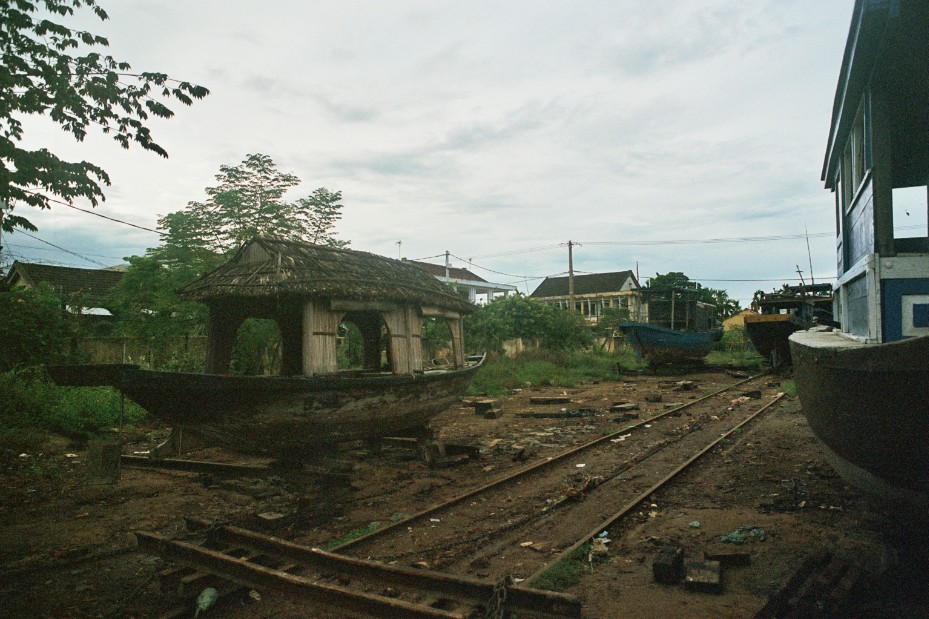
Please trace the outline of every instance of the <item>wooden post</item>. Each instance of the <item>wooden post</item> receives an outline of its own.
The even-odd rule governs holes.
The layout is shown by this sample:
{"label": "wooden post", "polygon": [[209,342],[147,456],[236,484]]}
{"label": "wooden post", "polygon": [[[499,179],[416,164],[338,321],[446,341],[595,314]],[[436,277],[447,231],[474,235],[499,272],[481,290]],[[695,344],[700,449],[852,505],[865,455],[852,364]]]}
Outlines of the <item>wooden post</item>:
{"label": "wooden post", "polygon": [[92,484],[114,484],[118,482],[120,477],[121,445],[118,441],[110,438],[91,439],[88,443],[88,451],[87,472],[88,482]]}

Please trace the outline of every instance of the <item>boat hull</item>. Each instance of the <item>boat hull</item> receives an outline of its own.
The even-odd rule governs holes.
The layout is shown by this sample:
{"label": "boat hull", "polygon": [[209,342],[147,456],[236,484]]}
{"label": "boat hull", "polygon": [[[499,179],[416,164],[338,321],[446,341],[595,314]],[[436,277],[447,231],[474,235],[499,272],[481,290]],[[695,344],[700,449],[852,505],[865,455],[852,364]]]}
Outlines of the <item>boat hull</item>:
{"label": "boat hull", "polygon": [[[467,388],[482,363],[477,363],[463,369],[408,375],[364,374],[303,377],[210,375],[152,371],[132,366],[87,367],[82,379],[81,366],[49,368],[49,373],[58,384],[80,386],[105,384],[115,386],[154,416],[177,430],[188,430],[211,444],[250,453],[290,457],[342,442],[408,433],[421,433],[431,418],[457,401]],[[93,377],[105,377],[105,382],[90,383]]]}
{"label": "boat hull", "polygon": [[792,362],[788,339],[791,334],[801,329],[800,325],[793,322],[789,314],[760,314],[745,316],[744,321],[746,332],[756,350],[775,367]]}
{"label": "boat hull", "polygon": [[929,337],[914,338],[886,344],[863,344],[852,341],[835,332],[812,330],[797,332],[789,338],[795,379],[802,408],[814,433],[825,446],[831,463],[850,484],[888,499],[902,501],[924,511],[929,505]]}
{"label": "boat hull", "polygon": [[637,357],[643,358],[651,364],[690,362],[701,361],[710,351],[715,343],[721,339],[723,333],[722,329],[699,332],[677,331],[653,325],[641,323],[628,323],[619,325],[627,340],[635,349]]}

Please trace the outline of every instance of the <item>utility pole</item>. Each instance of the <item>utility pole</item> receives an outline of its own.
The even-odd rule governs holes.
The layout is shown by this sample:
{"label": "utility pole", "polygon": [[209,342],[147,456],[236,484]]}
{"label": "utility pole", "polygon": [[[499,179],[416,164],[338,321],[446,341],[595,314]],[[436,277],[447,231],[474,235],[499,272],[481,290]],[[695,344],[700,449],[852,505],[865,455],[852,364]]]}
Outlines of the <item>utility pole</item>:
{"label": "utility pole", "polygon": [[450,281],[450,254],[449,250],[446,250],[445,255],[445,281],[446,283]]}
{"label": "utility pole", "polygon": [[570,310],[573,314],[575,310],[574,299],[574,282],[573,259],[573,243],[570,239],[568,242],[568,283],[569,305]]}

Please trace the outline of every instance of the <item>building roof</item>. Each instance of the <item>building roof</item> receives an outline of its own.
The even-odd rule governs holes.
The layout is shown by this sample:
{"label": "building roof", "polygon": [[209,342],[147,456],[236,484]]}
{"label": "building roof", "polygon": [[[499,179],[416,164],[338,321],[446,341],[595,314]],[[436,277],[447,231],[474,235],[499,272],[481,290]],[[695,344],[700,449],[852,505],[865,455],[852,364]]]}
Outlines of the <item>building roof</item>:
{"label": "building roof", "polygon": [[78,294],[99,299],[105,297],[109,292],[121,279],[124,274],[120,271],[105,269],[90,269],[29,263],[15,261],[5,279],[6,286],[24,285],[28,287],[35,287],[41,282],[45,282],[51,286],[58,295],[68,297]]}
{"label": "building roof", "polygon": [[190,299],[204,301],[234,297],[243,298],[292,297],[322,299],[343,299],[365,301],[382,301],[431,306],[465,313],[473,311],[475,307],[437,279],[410,263],[365,252],[266,237],[255,237],[243,245],[230,261],[181,289],[179,294]]}
{"label": "building roof", "polygon": [[[634,286],[638,286],[635,276],[631,270],[617,272],[579,275],[574,275],[574,294],[579,295],[605,293],[615,293],[620,291],[627,280],[632,277]],[[567,276],[547,277],[529,296],[535,298],[560,297],[568,295],[569,281]]]}
{"label": "building roof", "polygon": [[[404,261],[414,265],[437,278],[444,278],[446,274],[446,269],[445,265],[441,265],[411,260],[404,259]],[[449,278],[455,280],[462,280],[480,282],[486,282],[486,280],[464,268],[448,267],[448,274]]]}

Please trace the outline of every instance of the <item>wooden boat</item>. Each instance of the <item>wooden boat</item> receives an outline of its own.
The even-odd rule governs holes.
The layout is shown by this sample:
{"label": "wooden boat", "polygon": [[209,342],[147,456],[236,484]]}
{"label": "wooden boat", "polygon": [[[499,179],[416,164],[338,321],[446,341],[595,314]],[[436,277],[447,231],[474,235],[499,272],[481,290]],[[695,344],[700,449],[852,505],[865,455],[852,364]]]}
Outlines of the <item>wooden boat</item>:
{"label": "wooden boat", "polygon": [[854,485],[890,498],[929,507],[929,360],[929,335],[879,345],[869,344],[847,337],[837,331],[814,330],[796,332],[790,339],[794,361],[794,376],[803,410],[813,431],[826,447],[829,461],[845,479]]}
{"label": "wooden boat", "polygon": [[[52,367],[48,372],[61,385],[114,385],[145,409],[174,428],[176,435],[184,433],[239,451],[290,457],[310,456],[323,447],[338,442],[399,434],[424,434],[427,422],[464,393],[484,358],[466,359],[462,343],[462,316],[475,307],[432,276],[406,262],[351,250],[259,237],[247,242],[229,262],[179,291],[187,298],[204,302],[209,309],[205,374],[152,371],[129,365]],[[235,376],[229,374],[234,339],[239,326],[249,316],[274,319],[282,332],[281,376]],[[451,337],[450,364],[445,370],[423,364],[422,335],[424,321],[430,317],[446,323]],[[344,322],[354,324],[361,334],[364,367],[351,371],[339,370],[337,356],[339,329]]]}
{"label": "wooden boat", "polygon": [[50,366],[49,373],[58,385],[77,386],[108,385],[119,388],[123,393],[160,420],[207,443],[248,453],[290,457],[352,440],[368,440],[386,436],[408,436],[421,434],[431,418],[455,403],[467,388],[483,361],[483,356],[459,369],[425,371],[420,374],[394,375],[388,372],[340,372],[334,375],[312,376],[235,376],[153,371],[126,364],[87,366]]}
{"label": "wooden boat", "polygon": [[830,284],[817,284],[806,286],[785,286],[782,290],[770,293],[762,293],[752,301],[759,314],[745,314],[744,321],[746,332],[755,348],[763,358],[767,359],[772,367],[777,367],[791,362],[788,338],[795,331],[809,328],[818,322],[829,323],[832,318],[832,288]]}
{"label": "wooden boat", "polygon": [[835,287],[835,314],[843,330],[813,329],[794,333],[789,339],[801,408],[836,469],[853,485],[916,509],[923,519],[929,507],[929,230],[922,230],[923,237],[902,236],[905,228],[893,219],[904,215],[893,206],[903,188],[920,188],[925,198],[929,174],[929,73],[924,70],[929,63],[929,0],[857,0],[838,85],[823,174],[826,187],[836,193],[838,278]]}
{"label": "wooden boat", "polygon": [[637,359],[643,358],[653,365],[667,363],[698,362],[705,358],[715,343],[721,339],[723,332],[721,328],[705,331],[680,331],[645,323],[624,323],[619,326],[629,343],[635,349]]}
{"label": "wooden boat", "polygon": [[643,322],[628,322],[618,326],[634,350],[637,360],[645,359],[650,365],[670,363],[692,363],[702,361],[723,334],[723,330],[717,327],[715,306],[698,300],[700,293],[699,287],[681,286],[659,288],[647,286],[640,291],[645,302],[647,319]]}

